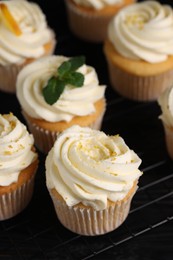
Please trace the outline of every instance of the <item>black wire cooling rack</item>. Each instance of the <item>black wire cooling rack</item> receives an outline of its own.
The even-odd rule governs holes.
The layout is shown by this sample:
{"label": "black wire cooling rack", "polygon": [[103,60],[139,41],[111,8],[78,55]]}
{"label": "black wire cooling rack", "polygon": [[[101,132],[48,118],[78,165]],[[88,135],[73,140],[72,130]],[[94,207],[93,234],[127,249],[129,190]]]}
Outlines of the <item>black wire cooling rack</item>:
{"label": "black wire cooling rack", "polygon": [[[47,259],[64,260],[89,259],[146,260],[171,260],[173,253],[173,227],[172,223],[173,217],[173,163],[168,156],[165,144],[163,127],[161,122],[158,118],[161,112],[157,102],[134,102],[121,97],[111,89],[109,82],[106,63],[102,50],[102,45],[83,42],[76,38],[70,32],[67,25],[63,1],[58,0],[56,9],[48,3],[39,2],[47,16],[51,27],[53,27],[57,35],[58,45],[57,43],[56,54],[60,54],[68,56],[73,56],[81,54],[86,56],[87,63],[95,67],[101,84],[107,84],[106,96],[107,102],[107,108],[102,127],[102,130],[109,134],[120,134],[124,139],[128,146],[136,152],[142,160],[142,164],[140,168],[143,172],[139,182],[139,187],[133,199],[130,212],[125,222],[116,230],[104,235],[91,237],[77,235],[64,228],[57,219],[54,209],[45,184],[45,166],[44,168],[45,156],[39,153],[40,162],[38,171],[36,177],[35,187],[33,197],[27,208],[17,216],[9,220],[0,222],[0,259],[23,259]],[[0,101],[1,113],[6,113],[13,112],[20,120],[24,120],[20,112],[20,107],[15,95],[0,93]]]}
{"label": "black wire cooling rack", "polygon": [[[54,211],[52,203],[45,186],[45,175],[44,164],[45,156],[40,154],[40,165],[37,175],[33,199],[27,208],[19,215],[7,221],[1,221],[0,226],[0,259],[101,259],[105,259],[109,255],[108,259],[112,259],[112,252],[123,245],[127,246],[131,240],[138,241],[138,238],[169,223],[172,224],[173,216],[173,209],[172,205],[173,193],[173,164],[167,155],[164,140],[164,133],[161,123],[158,118],[160,111],[156,102],[150,103],[137,103],[125,100],[122,98],[116,98],[115,97],[107,104],[107,110],[102,127],[105,132],[110,133],[120,133],[129,145],[136,151],[143,161],[141,168],[143,174],[139,182],[139,187],[133,199],[129,215],[125,222],[116,230],[105,235],[93,237],[80,236],[73,233],[64,228],[59,222]],[[124,106],[124,111],[118,108]],[[129,258],[116,258],[119,259],[131,259]],[[117,111],[115,114],[109,112]],[[142,117],[145,113],[146,118]],[[164,260],[169,258],[160,258]]]}

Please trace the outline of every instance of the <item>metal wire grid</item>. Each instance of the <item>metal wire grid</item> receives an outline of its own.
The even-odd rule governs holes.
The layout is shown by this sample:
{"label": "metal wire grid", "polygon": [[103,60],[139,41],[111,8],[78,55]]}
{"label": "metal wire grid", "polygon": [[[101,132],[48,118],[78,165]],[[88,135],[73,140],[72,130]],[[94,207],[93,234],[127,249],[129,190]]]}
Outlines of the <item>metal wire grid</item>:
{"label": "metal wire grid", "polygon": [[[173,209],[169,207],[166,207],[173,196],[173,173],[169,173],[168,175],[139,188],[133,201],[132,208],[128,217],[124,224],[118,229],[104,236],[94,237],[85,237],[76,235],[66,230],[58,224],[56,220],[51,224],[46,227],[42,225],[42,230],[37,229],[35,234],[32,225],[34,224],[38,225],[38,222],[34,223],[34,219],[22,219],[22,216],[17,223],[13,222],[9,223],[5,222],[1,223],[1,233],[0,256],[7,257],[13,259],[40,259],[89,259],[102,254],[102,253],[145,233],[157,227],[173,220]],[[154,166],[150,171],[156,170],[157,171],[162,171],[165,166],[168,170],[169,162],[164,162],[162,165]],[[150,214],[151,211],[153,215]]]}
{"label": "metal wire grid", "polygon": [[[37,176],[35,192],[32,201],[25,211],[14,218],[0,223],[0,257],[4,259],[82,259],[99,258],[106,252],[111,250],[128,241],[169,222],[173,221],[173,210],[170,206],[173,195],[173,165],[167,154],[165,149],[162,131],[155,135],[156,139],[161,138],[156,142],[153,137],[156,129],[159,125],[157,117],[158,115],[158,108],[156,104],[138,104],[122,100],[120,102],[116,100],[109,103],[103,126],[107,132],[115,120],[119,126],[119,120],[122,120],[122,110],[117,108],[120,104],[127,107],[123,113],[123,120],[121,130],[124,135],[126,135],[126,123],[124,123],[130,114],[132,123],[129,127],[127,136],[128,142],[134,142],[133,123],[133,117],[139,119],[138,114],[145,113],[147,108],[150,112],[151,117],[156,118],[151,121],[153,132],[150,133],[153,141],[148,144],[147,139],[141,140],[143,131],[139,132],[134,146],[144,161],[142,170],[144,174],[141,178],[139,184],[139,188],[132,202],[132,206],[129,215],[124,224],[114,231],[103,236],[91,237],[80,236],[72,233],[63,227],[57,219],[54,211],[53,206],[45,186],[44,169],[44,156],[41,156],[39,172]],[[116,108],[117,112],[114,117],[110,116],[110,111]],[[148,122],[146,125],[142,125],[143,130],[148,133]],[[138,146],[138,137],[141,143]]]}
{"label": "metal wire grid", "polygon": [[[161,125],[157,119],[159,114],[157,105],[152,103],[139,103],[131,102],[117,96],[111,90],[107,93],[109,102],[105,118],[103,124],[103,130],[110,134],[119,133],[124,137],[128,145],[133,148],[139,154],[143,161],[143,168],[144,174],[140,181],[138,190],[132,202],[132,207],[127,219],[118,229],[106,235],[94,237],[85,237],[74,234],[63,227],[57,219],[52,204],[45,186],[44,171],[43,163],[45,158],[41,156],[40,163],[40,168],[36,178],[36,185],[34,195],[32,200],[28,207],[20,214],[14,218],[0,223],[0,259],[59,259],[67,260],[101,258],[104,254],[144,234],[173,221],[173,208],[170,207],[173,196],[173,164],[167,156],[164,141],[164,136]],[[60,27],[58,40],[61,47],[61,51],[68,56],[77,52],[79,46],[77,41],[71,39],[69,35],[64,35],[65,26]],[[104,62],[98,64],[93,64],[100,76],[101,81],[106,75],[102,73],[105,67]],[[98,45],[96,52],[98,52],[98,59],[102,60],[101,52]],[[87,45],[88,53],[92,52],[93,46]],[[71,49],[67,48],[65,43],[70,40]],[[62,1],[58,1],[60,13],[62,6]],[[18,107],[18,102],[14,101],[13,107]],[[50,20],[50,25],[54,20],[53,15]],[[83,49],[80,50],[86,49],[84,44]],[[88,56],[88,63],[90,61]]]}

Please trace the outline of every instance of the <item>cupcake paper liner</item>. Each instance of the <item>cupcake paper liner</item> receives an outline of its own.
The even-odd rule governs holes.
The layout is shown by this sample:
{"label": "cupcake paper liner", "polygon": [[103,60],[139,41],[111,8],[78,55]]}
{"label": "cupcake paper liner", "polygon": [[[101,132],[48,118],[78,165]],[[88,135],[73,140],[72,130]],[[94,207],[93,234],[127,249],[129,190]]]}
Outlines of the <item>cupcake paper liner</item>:
{"label": "cupcake paper liner", "polygon": [[[23,115],[27,123],[29,130],[33,135],[34,136],[35,144],[39,150],[43,153],[48,153],[49,151],[52,147],[57,137],[61,132],[55,131],[50,131],[42,128],[35,124],[36,123],[31,122],[25,113],[23,113]],[[86,126],[93,128],[92,129],[100,130],[104,113],[105,111],[97,118],[98,119],[91,124]]]}
{"label": "cupcake paper liner", "polygon": [[101,42],[106,38],[107,32],[107,27],[109,22],[113,15],[106,15],[102,16],[95,13],[82,12],[80,9],[76,8],[74,4],[67,0],[66,3],[69,24],[71,31],[79,37],[85,40],[93,42]]}
{"label": "cupcake paper liner", "polygon": [[110,203],[106,209],[98,211],[95,210],[91,207],[81,206],[76,206],[70,207],[62,200],[58,200],[53,194],[51,189],[48,190],[52,199],[57,216],[62,225],[73,232],[81,235],[92,236],[104,234],[114,230],[120,226],[124,222],[128,215],[130,209],[131,201],[136,190],[135,190],[126,198],[120,201],[114,203]]}
{"label": "cupcake paper liner", "polygon": [[13,217],[19,213],[27,206],[31,199],[33,192],[35,175],[33,175],[32,178],[22,185],[20,186],[16,189],[10,192],[0,195],[0,220],[5,220],[10,218]]}
{"label": "cupcake paper liner", "polygon": [[151,76],[141,76],[133,75],[127,72],[122,70],[119,68],[109,60],[107,60],[108,64],[110,80],[112,86],[114,90],[116,90],[118,93],[127,98],[138,101],[152,101],[156,100],[163,91],[168,87],[170,87],[173,81],[173,69],[163,73]]}
{"label": "cupcake paper liner", "polygon": [[18,65],[12,64],[14,65],[4,66],[0,65],[0,90],[1,90],[8,93],[15,93],[16,85],[16,80],[17,76],[20,71],[24,66],[24,64],[20,65]]}
{"label": "cupcake paper liner", "polygon": [[127,5],[132,3],[136,1],[134,0],[124,1],[121,3],[116,5],[116,9],[114,4],[113,6],[110,13],[108,12],[100,14],[99,11],[97,14],[97,11],[93,12],[89,12],[84,10],[80,10],[80,8],[76,7],[74,3],[73,4],[71,0],[65,0],[68,17],[68,20],[71,31],[79,37],[85,40],[92,42],[98,42],[96,43],[102,42],[106,39],[107,35],[107,28],[109,23],[112,18],[119,10]]}

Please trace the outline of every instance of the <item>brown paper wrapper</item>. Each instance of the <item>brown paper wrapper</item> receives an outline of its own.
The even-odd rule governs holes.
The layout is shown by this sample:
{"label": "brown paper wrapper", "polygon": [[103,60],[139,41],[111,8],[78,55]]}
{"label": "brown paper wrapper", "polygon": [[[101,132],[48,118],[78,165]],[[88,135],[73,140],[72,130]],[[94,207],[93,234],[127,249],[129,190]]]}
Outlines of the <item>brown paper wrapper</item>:
{"label": "brown paper wrapper", "polygon": [[107,32],[107,27],[110,20],[112,16],[110,17],[108,16],[102,17],[95,15],[90,15],[86,13],[82,12],[76,8],[75,7],[71,2],[67,0],[66,2],[69,25],[72,32],[80,38],[88,41],[95,42],[101,42],[106,38]]}
{"label": "brown paper wrapper", "polygon": [[[23,111],[23,115],[27,123],[29,130],[33,135],[34,136],[35,144],[40,151],[47,154],[52,147],[57,137],[61,132],[55,131],[51,131],[40,127],[33,122],[29,120],[29,119],[25,113]],[[105,110],[102,113],[92,124],[86,126],[93,129],[100,130],[104,114]]]}
{"label": "brown paper wrapper", "polygon": [[164,90],[172,85],[173,79],[173,69],[163,73],[151,76],[143,76],[133,75],[119,68],[114,64],[107,57],[109,75],[110,79],[111,85],[113,88],[115,90],[121,95],[129,99],[135,100],[138,101],[152,101],[157,100],[160,95]]}
{"label": "brown paper wrapper", "polygon": [[10,192],[0,195],[0,220],[5,220],[13,217],[19,213],[27,206],[31,199],[33,193],[34,185],[34,178],[35,176],[33,174],[32,178],[22,185],[20,186],[16,189]]}
{"label": "brown paper wrapper", "polygon": [[14,65],[4,66],[0,65],[0,90],[4,91],[5,92],[11,93],[15,93],[15,89],[16,87],[15,85],[17,76],[20,71],[24,66],[24,64],[20,65],[18,65],[12,64]]}
{"label": "brown paper wrapper", "polygon": [[128,4],[135,1],[131,0],[132,1],[127,0],[121,4],[112,6],[112,10],[109,11],[111,12],[105,12],[101,13],[96,11],[95,12],[91,12],[83,10],[82,10],[70,0],[66,0],[65,2],[66,4],[69,23],[70,28],[72,32],[80,38],[81,38],[88,41],[95,42],[103,42],[107,35],[107,27],[111,19],[119,10],[119,9]]}
{"label": "brown paper wrapper", "polygon": [[104,234],[114,230],[120,226],[124,222],[128,215],[130,209],[131,201],[135,193],[137,187],[135,182],[133,187],[128,194],[123,200],[115,202],[108,202],[108,205],[106,209],[98,211],[94,210],[92,207],[88,207],[80,204],[76,206],[70,207],[66,204],[64,200],[60,199],[57,199],[56,192],[55,190],[49,190],[50,195],[52,199],[57,216],[61,223],[68,229],[76,233],[81,235],[92,236]]}

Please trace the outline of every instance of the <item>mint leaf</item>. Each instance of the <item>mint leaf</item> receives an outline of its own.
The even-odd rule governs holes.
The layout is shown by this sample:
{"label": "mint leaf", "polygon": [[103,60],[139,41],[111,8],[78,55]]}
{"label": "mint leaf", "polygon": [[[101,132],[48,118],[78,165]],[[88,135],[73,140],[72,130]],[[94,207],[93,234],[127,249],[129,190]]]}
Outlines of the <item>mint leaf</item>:
{"label": "mint leaf", "polygon": [[79,56],[70,59],[62,63],[57,70],[57,75],[50,78],[48,81],[47,85],[42,90],[44,98],[47,103],[51,105],[53,104],[57,101],[64,90],[65,86],[68,84],[72,85],[75,87],[79,87],[83,86],[84,80],[84,76],[82,73],[78,72],[75,71],[85,63],[85,57],[83,56]]}
{"label": "mint leaf", "polygon": [[84,80],[84,75],[78,72],[72,72],[72,74],[71,72],[65,80],[66,84],[70,84],[74,86],[79,87],[83,86]]}
{"label": "mint leaf", "polygon": [[60,80],[55,77],[53,77],[49,79],[47,86],[43,88],[43,95],[46,102],[51,105],[55,103],[59,98],[63,91],[65,87],[65,82],[64,82]]}
{"label": "mint leaf", "polygon": [[85,57],[83,56],[80,56],[72,58],[69,60],[69,62],[71,66],[70,72],[72,72],[76,70],[80,67],[85,63]]}
{"label": "mint leaf", "polygon": [[77,56],[79,57],[75,57],[68,60],[62,63],[58,69],[58,74],[61,79],[69,73],[73,72],[83,65],[85,62],[85,57],[83,56]]}
{"label": "mint leaf", "polygon": [[66,61],[62,63],[58,69],[58,76],[62,79],[69,71],[70,73],[71,67],[71,65],[69,61]]}

